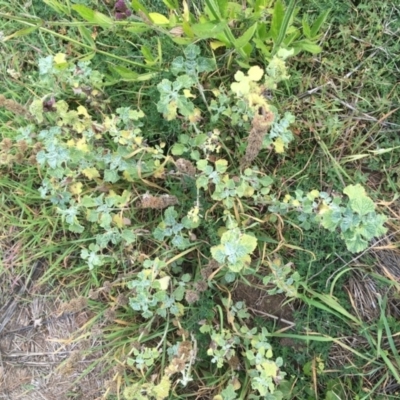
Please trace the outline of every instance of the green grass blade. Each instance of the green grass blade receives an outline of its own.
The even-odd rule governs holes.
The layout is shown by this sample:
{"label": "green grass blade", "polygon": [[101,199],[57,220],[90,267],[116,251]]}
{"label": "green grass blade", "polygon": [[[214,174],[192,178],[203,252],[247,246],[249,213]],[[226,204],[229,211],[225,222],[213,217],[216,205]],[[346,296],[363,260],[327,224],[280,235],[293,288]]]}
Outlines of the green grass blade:
{"label": "green grass blade", "polygon": [[[279,29],[275,40],[274,41],[274,47],[272,52],[273,56],[279,49],[286,35],[295,11],[295,6],[298,0],[291,0],[287,8],[284,13],[283,20],[282,17],[282,11],[279,5],[278,10],[276,15],[275,30]],[[280,0],[276,3],[275,7],[277,7],[277,4],[280,3]],[[277,27],[278,23],[280,28]],[[275,9],[274,14],[275,16]],[[272,26],[271,29],[272,31]]]}

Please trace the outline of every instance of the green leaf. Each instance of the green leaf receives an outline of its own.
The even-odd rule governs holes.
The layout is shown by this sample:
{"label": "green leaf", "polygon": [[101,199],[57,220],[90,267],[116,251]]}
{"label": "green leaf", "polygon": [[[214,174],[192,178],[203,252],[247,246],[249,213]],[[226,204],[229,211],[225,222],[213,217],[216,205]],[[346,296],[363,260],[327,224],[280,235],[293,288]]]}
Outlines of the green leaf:
{"label": "green leaf", "polygon": [[257,245],[257,239],[253,236],[241,233],[239,228],[235,228],[224,232],[221,238],[221,244],[217,246],[212,246],[211,251],[212,257],[218,262],[224,264],[226,263],[229,269],[234,272],[240,272],[251,261],[250,254],[253,252]]}
{"label": "green leaf", "polygon": [[164,213],[164,221],[166,225],[172,226],[176,224],[176,218],[178,217],[178,213],[175,211],[174,207],[168,207]]}
{"label": "green leaf", "polygon": [[9,40],[9,39],[26,36],[35,31],[39,28],[39,26],[35,26],[35,27],[24,28],[17,31],[10,35],[3,38],[1,42],[5,42]]}
{"label": "green leaf", "polygon": [[[295,11],[295,7],[297,0],[291,0],[286,10],[283,10],[283,6],[280,0],[275,4],[275,8],[279,2],[280,4],[276,13],[274,7],[274,11],[272,23],[275,26],[271,26],[271,34],[276,36],[276,38],[273,35],[274,43],[273,55],[278,51],[287,33],[294,15]],[[276,34],[276,30],[278,31],[277,36]],[[277,20],[274,22],[274,18]],[[283,18],[281,17],[283,13]]]}
{"label": "green leaf", "polygon": [[186,148],[183,144],[179,143],[175,143],[172,148],[171,151],[172,154],[176,156],[182,155],[187,149]]}
{"label": "green leaf", "polygon": [[83,39],[94,49],[96,46],[91,34],[90,30],[84,26],[78,26],[78,29]]}
{"label": "green leaf", "polygon": [[106,213],[102,213],[100,219],[99,225],[104,228],[106,229],[109,228],[112,221],[112,219],[111,215]]}
{"label": "green leaf", "polygon": [[328,9],[319,16],[316,20],[311,28],[311,30],[310,34],[312,38],[315,38],[318,34],[319,31],[321,27],[325,22],[331,10],[329,9]]}
{"label": "green leaf", "polygon": [[142,45],[140,50],[145,59],[146,63],[152,65],[156,62],[156,60],[153,56],[151,52],[150,48],[144,45]]}
{"label": "green leaf", "polygon": [[221,174],[226,172],[228,164],[227,160],[221,159],[220,159],[215,162],[215,168],[218,173],[222,173]]}
{"label": "green leaf", "polygon": [[306,14],[304,14],[302,21],[303,32],[304,36],[305,36],[310,39],[311,37],[311,29],[307,21]]}
{"label": "green leaf", "polygon": [[365,215],[367,214],[375,211],[375,205],[373,201],[368,197],[359,197],[361,198],[351,200],[350,202],[350,206],[353,211],[361,215]]}
{"label": "green leaf", "polygon": [[42,123],[43,121],[43,103],[41,99],[36,99],[35,98],[29,107],[29,110],[31,114],[35,117],[38,123]]}
{"label": "green leaf", "polygon": [[206,176],[202,175],[198,177],[196,181],[196,187],[198,188],[202,188],[207,189],[208,185],[208,177]]}
{"label": "green leaf", "polygon": [[185,71],[185,61],[183,57],[181,56],[177,56],[172,62],[170,67],[170,71],[176,76],[181,73]]}
{"label": "green leaf", "polygon": [[225,251],[225,247],[221,244],[217,246],[213,246],[211,249],[211,252],[212,256],[218,263],[223,264],[225,261],[226,255]]}
{"label": "green leaf", "polygon": [[208,22],[193,24],[191,28],[193,32],[198,38],[203,39],[216,38],[216,36],[224,31],[226,24],[225,22],[210,21]]}
{"label": "green leaf", "polygon": [[344,188],[343,192],[348,196],[350,200],[355,199],[361,196],[365,197],[367,196],[364,188],[359,184],[355,185],[348,185],[348,186]]}
{"label": "green leaf", "polygon": [[201,57],[197,59],[197,67],[196,65],[197,70],[199,73],[204,72],[211,72],[215,70],[216,66],[215,60],[208,58]]}
{"label": "green leaf", "polygon": [[256,31],[258,23],[256,21],[251,27],[246,30],[244,34],[235,40],[235,48],[238,49],[245,47],[251,40],[253,36]]}
{"label": "green leaf", "polygon": [[175,11],[176,11],[179,7],[177,0],[163,0],[163,2],[170,10]]}
{"label": "green leaf", "polygon": [[129,32],[135,33],[137,34],[142,33],[151,29],[151,26],[141,22],[130,22],[128,26],[123,29]]}
{"label": "green leaf", "polygon": [[350,206],[352,210],[362,216],[363,216],[369,213],[373,213],[375,210],[375,205],[373,201],[366,195],[365,190],[360,184],[355,185],[350,185],[346,187],[343,191],[350,199]]}
{"label": "green leaf", "polygon": [[345,240],[346,246],[349,251],[353,253],[358,253],[364,251],[368,246],[368,242],[362,238],[359,234],[357,234],[350,238],[345,238]]}
{"label": "green leaf", "polygon": [[93,198],[86,195],[82,197],[80,204],[83,206],[88,208],[97,206],[97,202]]}
{"label": "green leaf", "polygon": [[100,26],[104,29],[112,28],[113,24],[113,20],[109,17],[97,11],[95,11],[82,4],[77,4],[70,7],[79,14],[82,18],[91,23],[93,23]]}
{"label": "green leaf", "polygon": [[219,4],[219,0],[218,1],[214,0],[205,0],[205,2],[209,10],[214,18],[219,21],[223,19],[223,14],[222,16],[221,10]]}
{"label": "green leaf", "polygon": [[321,52],[322,48],[318,45],[314,43],[307,39],[305,39],[292,43],[293,48],[297,51],[295,52],[298,53],[301,51],[306,51],[312,54],[317,54]]}
{"label": "green leaf", "polygon": [[130,22],[130,23],[124,30],[129,31],[127,32],[137,33],[137,34],[145,32],[151,29],[151,26],[148,25],[143,22]]}
{"label": "green leaf", "polygon": [[204,144],[208,137],[206,134],[199,134],[194,138],[193,143],[196,146],[200,146]]}
{"label": "green leaf", "polygon": [[43,0],[43,2],[49,6],[58,13],[64,15],[69,15],[68,8],[64,5],[62,5],[59,1],[55,0]]}
{"label": "green leaf", "polygon": [[201,171],[205,171],[208,165],[208,161],[204,159],[200,159],[202,160],[197,161],[196,166],[197,164],[197,168]]}
{"label": "green leaf", "polygon": [[119,180],[119,176],[117,171],[116,170],[112,170],[108,169],[104,171],[104,181],[107,182],[115,183],[116,182]]}
{"label": "green leaf", "polygon": [[128,245],[134,243],[136,240],[136,235],[130,230],[126,229],[122,231],[121,236],[121,237]]}
{"label": "green leaf", "polygon": [[147,17],[149,16],[149,12],[144,5],[143,6],[139,0],[131,0],[131,5],[133,9],[137,12],[140,11],[144,13]]}
{"label": "green leaf", "polygon": [[195,83],[193,79],[188,75],[184,74],[186,75],[181,75],[176,79],[175,83],[181,88],[189,88]]}
{"label": "green leaf", "polygon": [[125,80],[136,81],[139,75],[139,74],[125,67],[121,66],[109,66],[109,69],[113,72],[117,74],[122,78]]}
{"label": "green leaf", "polygon": [[329,230],[330,231],[334,231],[338,226],[341,220],[341,215],[336,215],[334,211],[330,209],[323,213],[322,215],[322,219],[321,223],[324,228]]}
{"label": "green leaf", "polygon": [[184,49],[184,52],[186,59],[194,61],[201,53],[200,47],[194,44],[191,44]]}
{"label": "green leaf", "polygon": [[281,0],[277,0],[274,7],[273,12],[271,26],[270,32],[273,40],[277,42],[279,36],[279,32],[281,28],[284,16],[284,8]]}

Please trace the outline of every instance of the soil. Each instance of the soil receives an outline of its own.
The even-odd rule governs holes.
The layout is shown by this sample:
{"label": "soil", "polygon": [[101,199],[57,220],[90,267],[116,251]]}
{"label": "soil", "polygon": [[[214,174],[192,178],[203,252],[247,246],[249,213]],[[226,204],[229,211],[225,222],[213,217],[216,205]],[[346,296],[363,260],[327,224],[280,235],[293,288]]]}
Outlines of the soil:
{"label": "soil", "polygon": [[287,302],[288,298],[283,294],[269,295],[266,291],[267,288],[262,286],[262,283],[258,281],[255,277],[249,277],[250,286],[242,282],[239,282],[232,294],[234,301],[244,301],[249,310],[255,314],[262,316],[268,319],[272,319],[277,321],[279,326],[284,327],[293,326],[293,314],[294,310],[293,305]]}

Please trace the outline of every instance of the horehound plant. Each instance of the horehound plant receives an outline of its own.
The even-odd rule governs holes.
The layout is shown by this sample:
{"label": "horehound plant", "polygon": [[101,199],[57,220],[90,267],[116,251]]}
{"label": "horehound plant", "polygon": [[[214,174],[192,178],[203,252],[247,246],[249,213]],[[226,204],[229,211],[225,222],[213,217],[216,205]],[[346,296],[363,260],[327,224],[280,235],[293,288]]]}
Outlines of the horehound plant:
{"label": "horehound plant", "polygon": [[[292,51],[279,50],[265,69],[253,65],[247,72],[237,71],[231,83],[205,87],[206,77],[216,69],[214,61],[201,56],[198,46],[190,45],[172,65],[173,81],[164,78],[157,86],[160,96],[157,109],[167,121],[181,120],[186,129],[167,145],[162,139],[149,145],[144,112],[121,106],[110,113],[92,98],[104,96],[104,77],[85,62],[71,63],[63,53],[41,59],[37,78],[43,91],[30,105],[29,111],[36,121],[18,129],[14,144],[2,142],[2,154],[23,143],[33,151],[42,179],[40,194],[54,205],[69,230],[75,235],[89,234],[81,248],[80,256],[91,272],[94,283],[98,283],[100,271],[109,268],[117,272],[124,262],[117,249],[130,249],[135,252],[133,276],[123,284],[130,290],[129,306],[146,327],[121,362],[134,376],[124,392],[126,399],[163,399],[191,382],[198,360],[197,337],[208,335],[211,341],[206,355],[212,368],[227,370],[219,392],[213,399],[282,399],[279,385],[284,378],[283,359],[274,357],[267,330],[248,327],[242,312],[228,299],[224,304],[226,315],[218,304],[219,320],[217,324],[210,318],[189,333],[185,328],[189,310],[195,311],[206,292],[211,291],[220,298],[223,288],[244,275],[257,273],[257,259],[265,257],[259,252],[258,230],[273,215],[296,211],[304,228],[318,224],[330,230],[339,230],[350,251],[361,251],[372,237],[383,234],[385,218],[375,212],[375,206],[360,186],[347,186],[343,192],[349,197],[347,204],[316,189],[305,195],[300,191],[279,201],[273,191],[274,179],[257,166],[258,155],[273,151],[278,155],[284,152],[294,137],[289,128],[295,117],[288,112],[281,116],[265,94],[275,90],[279,82],[289,78],[284,61]],[[276,258],[270,264],[271,274],[264,280],[289,296],[297,296],[296,283],[299,277]],[[163,332],[161,341],[147,339],[145,333],[157,326]],[[261,207],[269,207],[270,214],[265,220],[256,213]],[[244,374],[231,367],[235,358],[241,361]],[[193,259],[199,259],[198,267],[187,270],[185,263],[193,264]],[[142,213],[151,213],[144,223],[139,223]],[[206,258],[212,269],[200,268]],[[250,386],[240,384],[242,379],[250,379]],[[227,127],[235,132],[234,138]]]}

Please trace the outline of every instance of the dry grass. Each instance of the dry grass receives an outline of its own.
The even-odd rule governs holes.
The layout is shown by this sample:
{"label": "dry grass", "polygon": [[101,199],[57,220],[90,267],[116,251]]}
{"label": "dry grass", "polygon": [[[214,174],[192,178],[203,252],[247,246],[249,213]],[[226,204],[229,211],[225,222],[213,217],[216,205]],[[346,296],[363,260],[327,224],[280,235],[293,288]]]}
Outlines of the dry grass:
{"label": "dry grass", "polygon": [[[61,302],[61,293],[46,293],[46,288],[32,282],[22,286],[16,291],[6,291],[5,282],[3,278],[3,306],[0,318],[0,399],[23,400],[101,399],[105,392],[106,380],[111,380],[110,374],[104,374],[101,360],[102,352],[92,350],[100,345],[99,339],[90,333],[88,321],[94,316],[84,307],[74,308],[77,304],[84,305],[81,299],[74,299],[68,303]],[[90,372],[84,371],[95,361],[100,361]],[[73,340],[78,336],[80,340]]]}

